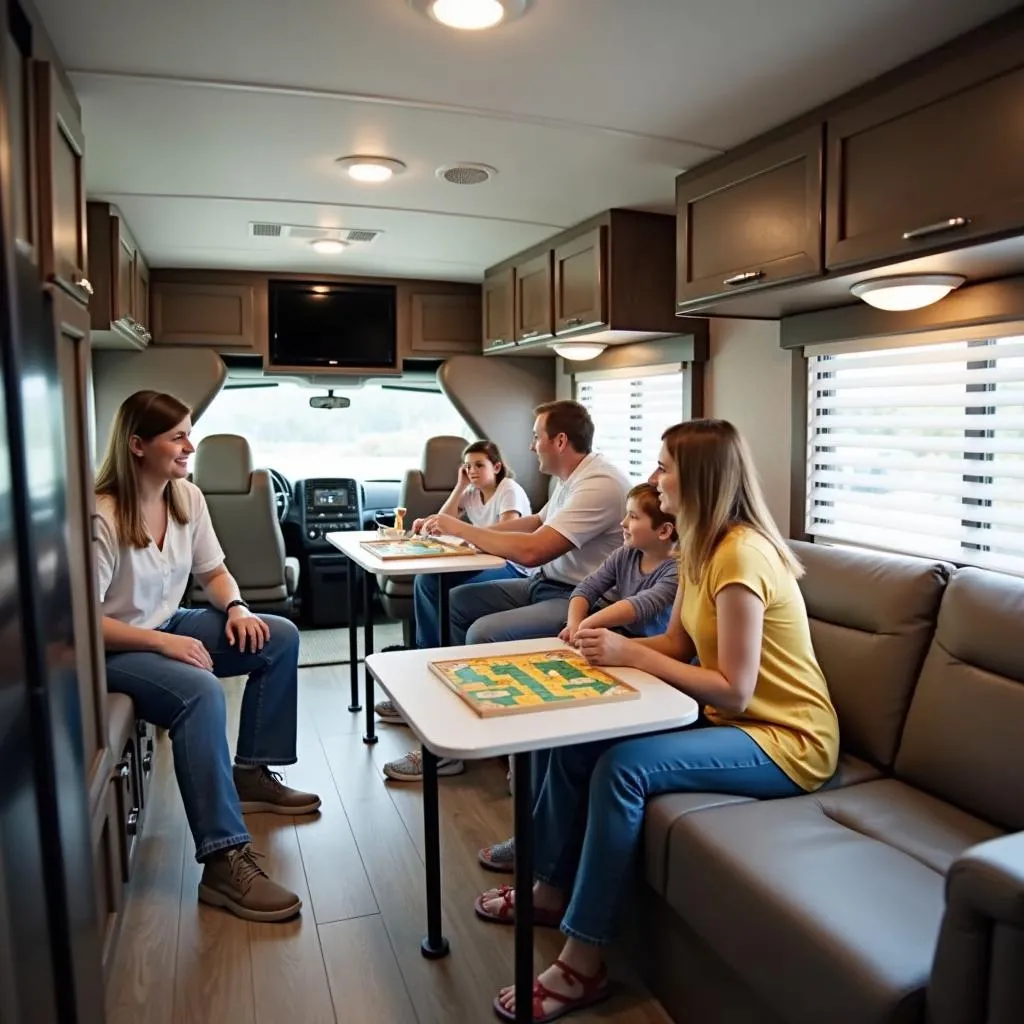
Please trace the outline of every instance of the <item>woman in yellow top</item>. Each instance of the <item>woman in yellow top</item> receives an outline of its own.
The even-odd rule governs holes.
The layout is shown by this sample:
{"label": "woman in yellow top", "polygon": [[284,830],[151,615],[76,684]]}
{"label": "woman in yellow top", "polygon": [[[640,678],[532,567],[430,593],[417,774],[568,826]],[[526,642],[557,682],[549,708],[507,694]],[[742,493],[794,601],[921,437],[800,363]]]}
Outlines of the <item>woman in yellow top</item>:
{"label": "woman in yellow top", "polygon": [[[580,630],[576,643],[590,663],[640,668],[691,695],[705,708],[701,727],[553,750],[534,813],[537,877],[533,895],[537,922],[558,925],[568,939],[559,958],[539,978],[534,991],[533,1021],[550,1021],[603,998],[609,989],[600,947],[612,941],[621,904],[633,877],[647,799],[664,793],[687,791],[721,792],[760,798],[786,797],[816,790],[834,774],[838,753],[838,721],[812,647],[806,611],[797,580],[803,572],[768,513],[746,445],[730,422],[694,419],[665,432],[656,479],[663,509],[677,516],[680,555],[679,588],[667,633],[635,640],[604,629]],[[514,917],[514,891],[502,886],[477,898],[478,915],[507,924]],[[499,1016],[514,1018],[514,990],[506,987],[494,1002]]]}

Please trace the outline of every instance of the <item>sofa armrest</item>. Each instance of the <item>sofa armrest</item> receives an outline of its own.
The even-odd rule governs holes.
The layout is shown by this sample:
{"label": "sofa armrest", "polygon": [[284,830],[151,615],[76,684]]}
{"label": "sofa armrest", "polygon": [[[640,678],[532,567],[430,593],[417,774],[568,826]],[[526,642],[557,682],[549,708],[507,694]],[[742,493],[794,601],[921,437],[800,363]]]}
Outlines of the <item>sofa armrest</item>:
{"label": "sofa armrest", "polygon": [[928,990],[929,1024],[1010,1024],[1024,1020],[1024,888],[1024,831],[982,843],[966,851],[951,867],[946,880],[946,906]]}

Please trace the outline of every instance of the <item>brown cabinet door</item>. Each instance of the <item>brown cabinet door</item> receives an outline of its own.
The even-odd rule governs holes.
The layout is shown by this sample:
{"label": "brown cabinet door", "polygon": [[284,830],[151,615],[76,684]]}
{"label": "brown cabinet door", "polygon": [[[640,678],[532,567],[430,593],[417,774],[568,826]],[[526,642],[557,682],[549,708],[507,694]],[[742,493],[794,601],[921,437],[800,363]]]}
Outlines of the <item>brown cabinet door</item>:
{"label": "brown cabinet door", "polygon": [[554,331],[553,316],[554,312],[553,279],[553,253],[549,251],[515,267],[515,337],[519,343],[553,336]]}
{"label": "brown cabinet door", "polygon": [[677,178],[677,311],[700,307],[702,301],[756,288],[816,276],[822,269],[821,207],[822,203],[822,127],[818,125],[769,145],[709,174]]}
{"label": "brown cabinet door", "polygon": [[34,79],[36,108],[37,168],[40,220],[40,264],[44,279],[52,282],[79,301],[87,303],[93,289],[87,278],[87,246],[84,159],[85,140],[78,117],[52,66],[48,62],[36,61]]}
{"label": "brown cabinet door", "polygon": [[114,295],[114,321],[130,321],[134,317],[135,301],[136,252],[133,242],[123,228],[123,222],[118,218],[112,218],[112,222],[118,226],[116,255],[117,263],[116,285]]}
{"label": "brown cabinet door", "polygon": [[828,121],[828,192],[826,230],[826,262],[829,268],[896,258],[1024,229],[1024,130],[1020,116],[1024,106],[1024,67],[997,75],[952,95],[939,94],[924,102],[920,87],[897,90]]}
{"label": "brown cabinet door", "polygon": [[411,325],[409,349],[412,353],[438,356],[452,354],[479,354],[481,349],[481,300],[479,294],[416,294],[411,295]]}
{"label": "brown cabinet door", "polygon": [[134,303],[132,316],[136,323],[146,331],[150,329],[150,280],[149,269],[140,250],[136,249],[135,266],[135,280]]}
{"label": "brown cabinet door", "polygon": [[602,226],[585,233],[579,237],[556,248],[554,254],[555,334],[561,334],[608,323],[607,229]]}
{"label": "brown cabinet door", "polygon": [[484,351],[508,347],[515,344],[514,306],[515,302],[515,272],[511,268],[486,276],[483,285],[482,300]]}
{"label": "brown cabinet door", "polygon": [[255,286],[251,284],[221,284],[175,283],[159,281],[151,288],[152,339],[154,344],[191,345],[221,349],[257,349],[255,322]]}
{"label": "brown cabinet door", "polygon": [[58,364],[65,413],[66,503],[75,654],[81,706],[81,722],[87,782],[91,793],[99,786],[98,772],[105,773],[108,766],[107,741],[105,659],[101,635],[93,538],[95,507],[93,465],[93,412],[91,406],[91,356],[89,346],[90,317],[87,308],[55,291],[54,311]]}
{"label": "brown cabinet door", "polygon": [[34,87],[31,56],[31,29],[27,19],[17,4],[11,4],[4,43],[4,87],[7,95],[11,190],[13,215],[12,219],[15,241],[27,252],[37,259],[38,230],[37,191],[35,160]]}

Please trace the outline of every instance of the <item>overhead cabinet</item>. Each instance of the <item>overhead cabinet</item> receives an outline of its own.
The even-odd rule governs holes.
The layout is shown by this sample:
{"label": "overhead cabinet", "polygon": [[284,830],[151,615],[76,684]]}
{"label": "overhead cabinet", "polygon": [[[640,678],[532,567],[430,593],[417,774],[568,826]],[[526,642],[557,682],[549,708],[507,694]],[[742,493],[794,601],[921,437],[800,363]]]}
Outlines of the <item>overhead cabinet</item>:
{"label": "overhead cabinet", "polygon": [[677,180],[676,308],[681,313],[710,298],[814,276],[822,270],[822,245],[821,222],[823,132],[819,125],[799,132],[707,174],[682,175]]}
{"label": "overhead cabinet", "polygon": [[[481,292],[476,286],[468,286],[463,290],[448,292],[427,291],[413,285],[414,290],[409,289],[410,315],[407,342],[402,351],[402,355],[442,358],[460,354],[479,354],[481,347]],[[403,341],[400,330],[399,342]]]}
{"label": "overhead cabinet", "polygon": [[[831,284],[855,274],[940,253],[949,254],[942,271],[972,266],[977,247],[1024,232],[1024,129],[1024,15],[1016,15],[1000,25],[934,53],[801,118],[790,131],[780,128],[677,179],[677,314],[769,315],[778,295],[802,293],[823,298],[823,306],[850,301],[848,289]],[[1022,266],[1007,264],[1005,273],[1019,273]],[[917,265],[913,270],[926,273],[930,265]]]}
{"label": "overhead cabinet", "polygon": [[149,303],[149,271],[142,253],[131,234],[123,217],[117,208],[103,202],[89,202],[88,210],[89,261],[94,291],[90,304],[93,348],[144,348],[151,342]]}
{"label": "overhead cabinet", "polygon": [[[914,254],[1024,230],[1024,128],[1020,117],[1024,107],[1024,67],[1015,68],[960,90],[957,79],[945,86],[938,81],[924,98],[917,82],[837,116],[828,122],[827,267],[836,268],[882,259],[910,257]],[[1024,65],[1024,53],[1015,57]]]}
{"label": "overhead cabinet", "polygon": [[673,216],[615,209],[609,211],[489,269],[484,281],[484,351],[544,348],[557,339],[592,339],[612,343],[666,336],[679,331],[674,318],[673,283],[675,220]]}

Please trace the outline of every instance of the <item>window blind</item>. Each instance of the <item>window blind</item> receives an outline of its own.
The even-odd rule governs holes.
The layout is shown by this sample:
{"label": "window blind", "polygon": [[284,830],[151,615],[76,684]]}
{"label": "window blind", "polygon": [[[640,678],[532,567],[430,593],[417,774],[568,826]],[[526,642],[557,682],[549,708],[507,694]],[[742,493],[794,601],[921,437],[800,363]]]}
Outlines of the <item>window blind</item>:
{"label": "window blind", "polygon": [[807,487],[806,530],[817,538],[856,543],[1024,574],[1024,337],[1020,336],[900,347],[873,347],[868,351],[809,356]]}
{"label": "window blind", "polygon": [[623,470],[634,483],[646,480],[656,467],[663,431],[690,415],[684,411],[685,391],[684,371],[681,364],[576,375],[576,399],[587,408],[595,424],[594,448]]}

